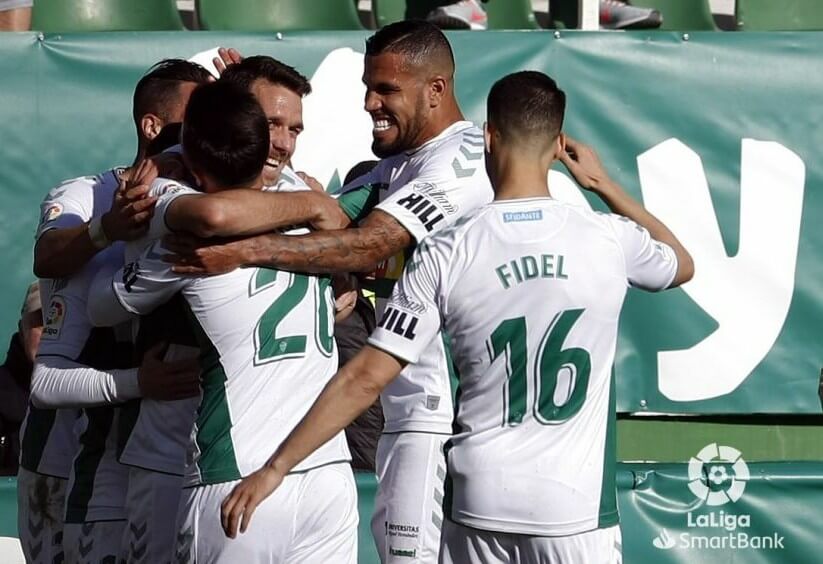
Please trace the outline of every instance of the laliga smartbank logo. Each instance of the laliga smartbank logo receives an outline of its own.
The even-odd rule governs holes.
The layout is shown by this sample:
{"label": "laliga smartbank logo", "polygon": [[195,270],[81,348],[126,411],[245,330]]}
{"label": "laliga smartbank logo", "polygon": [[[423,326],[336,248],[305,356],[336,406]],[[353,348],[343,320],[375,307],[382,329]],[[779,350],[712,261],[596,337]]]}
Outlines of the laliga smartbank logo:
{"label": "laliga smartbank logo", "polygon": [[753,535],[748,530],[752,525],[752,515],[735,511],[735,504],[743,495],[750,477],[749,469],[740,451],[732,447],[712,443],[703,448],[698,454],[690,459],[688,468],[689,490],[701,502],[697,509],[687,512],[683,530],[676,532],[662,528],[652,542],[653,546],[662,550],[678,549],[683,550],[780,550],[784,548],[785,537],[776,532],[769,535]]}
{"label": "laliga smartbank logo", "polygon": [[[696,456],[691,458],[688,466],[689,488],[696,497],[704,501],[710,506],[719,506],[731,502],[736,502],[742,495],[750,476],[748,467],[738,450],[728,446],[719,446],[713,443],[703,448]],[[727,465],[731,465],[731,474],[727,470]],[[712,486],[719,488],[713,491]]]}

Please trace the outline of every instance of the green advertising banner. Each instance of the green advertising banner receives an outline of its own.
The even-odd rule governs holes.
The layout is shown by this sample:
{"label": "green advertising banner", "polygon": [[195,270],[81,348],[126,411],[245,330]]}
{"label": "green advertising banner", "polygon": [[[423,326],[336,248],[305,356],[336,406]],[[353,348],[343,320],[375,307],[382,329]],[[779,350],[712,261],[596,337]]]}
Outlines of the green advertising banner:
{"label": "green advertising banner", "polygon": [[820,505],[823,501],[823,464],[788,462],[747,464],[739,451],[729,446],[710,444],[687,464],[620,464],[618,496],[625,563],[686,564],[724,564],[809,563],[821,561],[819,533],[823,520]]}
{"label": "green advertising banner", "polygon": [[[817,386],[823,360],[823,254],[823,232],[813,218],[823,212],[823,166],[816,153],[823,144],[822,111],[818,98],[823,86],[822,34],[809,32],[768,34],[680,33],[491,32],[450,34],[457,60],[456,90],[467,118],[482,122],[486,92],[497,77],[521,69],[539,69],[555,77],[569,97],[565,131],[595,147],[614,178],[672,228],[694,256],[697,274],[683,289],[655,295],[630,290],[623,315],[616,360],[619,411],[651,413],[820,413]],[[362,55],[365,33],[230,34],[192,32],[73,35],[3,34],[0,38],[0,217],[6,229],[0,239],[4,274],[0,296],[0,340],[11,334],[25,285],[31,280],[31,250],[40,199],[57,181],[132,162],[135,142],[130,115],[131,90],[144,69],[163,57],[188,57],[217,45],[231,45],[248,54],[269,54],[294,65],[311,78],[314,92],[305,102],[304,129],[293,163],[333,189],[354,163],[370,157],[371,120],[363,110]],[[596,197],[581,193],[559,167],[549,178],[554,196],[603,210]]]}
{"label": "green advertising banner", "polygon": [[[729,446],[710,444],[698,453],[689,464],[619,464],[617,472],[618,500],[621,522],[624,564],[725,564],[734,563],[757,564],[812,563],[820,561],[819,532],[823,526],[823,462],[747,463],[739,451]],[[23,562],[16,526],[16,484],[14,479],[4,479],[0,484],[0,563],[15,564]],[[370,529],[376,484],[373,475],[357,474],[360,519],[358,535],[358,564],[375,564],[379,562]]]}

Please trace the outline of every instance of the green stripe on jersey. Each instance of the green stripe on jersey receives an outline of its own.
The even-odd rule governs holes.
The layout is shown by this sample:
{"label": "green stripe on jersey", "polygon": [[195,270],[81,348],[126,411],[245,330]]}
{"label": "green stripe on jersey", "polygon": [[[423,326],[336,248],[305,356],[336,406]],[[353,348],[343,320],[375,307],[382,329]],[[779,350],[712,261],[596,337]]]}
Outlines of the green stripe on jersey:
{"label": "green stripe on jersey", "polygon": [[609,387],[609,403],[606,436],[605,441],[603,468],[603,475],[601,487],[598,528],[605,528],[615,525],[619,522],[619,517],[616,498],[616,416],[614,371],[612,371]]}
{"label": "green stripe on jersey", "polygon": [[25,469],[31,472],[37,472],[50,434],[54,425],[57,412],[53,409],[39,409],[30,404],[21,449],[21,458],[20,465]]}
{"label": "green stripe on jersey", "polygon": [[367,184],[348,191],[338,198],[338,203],[343,211],[346,213],[353,222],[358,222],[363,220],[379,202],[380,190],[388,187],[384,184]]}
{"label": "green stripe on jersey", "polygon": [[226,388],[227,377],[219,358],[219,354],[192,311],[187,306],[187,311],[200,347],[200,361],[203,397],[197,411],[196,426],[196,444],[200,454],[197,463],[201,483],[208,484],[237,480],[241,478],[231,436],[232,423],[228,406]]}
{"label": "green stripe on jersey", "polygon": [[115,407],[98,407],[84,410],[88,421],[86,429],[79,439],[80,449],[74,461],[74,478],[71,491],[67,493],[66,508],[66,523],[83,523],[86,519],[89,503],[92,498],[97,471],[106,449],[106,441],[112,426]]}

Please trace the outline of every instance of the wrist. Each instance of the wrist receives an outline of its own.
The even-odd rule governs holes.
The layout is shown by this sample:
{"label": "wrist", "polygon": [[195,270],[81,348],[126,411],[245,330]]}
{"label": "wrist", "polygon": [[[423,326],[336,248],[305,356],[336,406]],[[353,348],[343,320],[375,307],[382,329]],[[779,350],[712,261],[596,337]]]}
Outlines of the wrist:
{"label": "wrist", "polygon": [[88,224],[88,234],[93,246],[98,250],[102,250],[110,245],[111,241],[107,235],[103,227],[103,219],[100,217],[95,217],[90,220]]}
{"label": "wrist", "polygon": [[278,450],[270,460],[266,463],[265,467],[267,471],[271,472],[276,475],[283,477],[287,476],[289,469],[285,467],[287,466],[281,458]]}

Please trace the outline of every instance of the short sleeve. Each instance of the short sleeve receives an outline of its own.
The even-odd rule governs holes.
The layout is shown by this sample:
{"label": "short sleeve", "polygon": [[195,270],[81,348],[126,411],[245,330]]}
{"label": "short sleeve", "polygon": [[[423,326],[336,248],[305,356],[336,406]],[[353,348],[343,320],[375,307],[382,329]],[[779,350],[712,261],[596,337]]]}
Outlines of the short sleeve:
{"label": "short sleeve", "polygon": [[180,197],[188,195],[203,195],[201,193],[188,186],[176,181],[164,178],[158,178],[152,184],[150,188],[149,195],[158,198],[155,206],[148,233],[145,239],[152,240],[159,239],[172,232],[166,221],[166,214],[172,202]]}
{"label": "short sleeve", "polygon": [[442,320],[438,304],[440,290],[443,286],[442,272],[445,262],[440,254],[431,252],[432,248],[427,243],[418,246],[394,289],[376,329],[369,338],[370,344],[410,363],[415,363],[441,329]]}
{"label": "short sleeve", "polygon": [[36,233],[37,240],[44,233],[52,229],[74,227],[92,219],[94,208],[94,179],[84,177],[64,182],[51,190],[40,205],[40,219]]}
{"label": "short sleeve", "polygon": [[168,301],[179,291],[183,289],[191,278],[173,272],[171,264],[165,262],[163,258],[168,252],[163,246],[161,241],[156,241],[146,249],[138,259],[127,264],[112,277],[112,288],[118,300],[125,310],[132,314],[145,315],[151,312],[160,305]]}
{"label": "short sleeve", "polygon": [[652,238],[648,230],[626,217],[613,214],[607,216],[618,239],[624,255],[628,282],[633,287],[651,291],[657,291],[669,288],[677,273],[678,263],[674,250],[668,245]]}
{"label": "short sleeve", "polygon": [[418,243],[431,234],[454,223],[459,217],[486,203],[491,197],[490,189],[479,182],[469,182],[455,176],[454,172],[438,175],[436,165],[432,165],[428,171],[424,171],[414,180],[403,186],[375,207],[390,214],[410,232]]}

